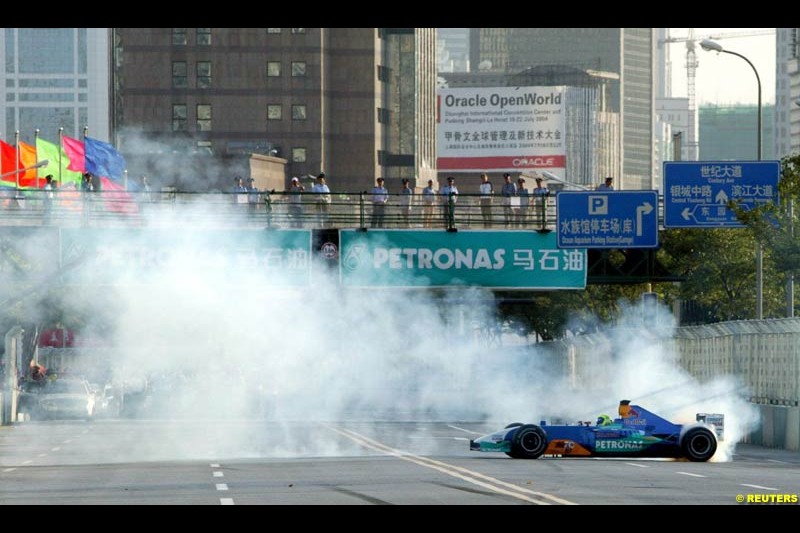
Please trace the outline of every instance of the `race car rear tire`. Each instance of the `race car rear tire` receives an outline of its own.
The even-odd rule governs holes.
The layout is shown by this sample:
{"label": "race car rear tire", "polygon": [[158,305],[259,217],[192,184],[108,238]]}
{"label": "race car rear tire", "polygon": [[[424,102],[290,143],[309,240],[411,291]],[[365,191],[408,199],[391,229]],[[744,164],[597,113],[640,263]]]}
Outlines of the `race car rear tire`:
{"label": "race car rear tire", "polygon": [[535,459],[541,456],[547,448],[547,436],[545,431],[537,425],[529,424],[520,426],[512,438],[511,446],[511,450],[508,454],[511,458],[530,459]]}
{"label": "race car rear tire", "polygon": [[706,427],[697,427],[687,430],[681,439],[681,450],[684,456],[693,462],[704,462],[709,460],[715,454],[717,447],[717,442],[715,434]]}

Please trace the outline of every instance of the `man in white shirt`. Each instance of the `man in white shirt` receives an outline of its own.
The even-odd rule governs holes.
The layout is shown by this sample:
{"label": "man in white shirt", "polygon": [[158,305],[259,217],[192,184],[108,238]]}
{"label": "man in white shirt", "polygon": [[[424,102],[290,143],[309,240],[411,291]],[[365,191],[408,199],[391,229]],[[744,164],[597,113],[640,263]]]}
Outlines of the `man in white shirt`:
{"label": "man in white shirt", "polygon": [[388,196],[388,191],[384,186],[384,179],[380,177],[376,181],[376,185],[371,192],[372,209],[371,226],[374,227],[380,228],[384,227],[385,214],[385,210],[389,195]]}
{"label": "man in white shirt", "polygon": [[493,187],[487,174],[483,173],[481,176],[481,183],[479,187],[480,195],[480,208],[484,227],[487,228],[491,227],[491,218]]}

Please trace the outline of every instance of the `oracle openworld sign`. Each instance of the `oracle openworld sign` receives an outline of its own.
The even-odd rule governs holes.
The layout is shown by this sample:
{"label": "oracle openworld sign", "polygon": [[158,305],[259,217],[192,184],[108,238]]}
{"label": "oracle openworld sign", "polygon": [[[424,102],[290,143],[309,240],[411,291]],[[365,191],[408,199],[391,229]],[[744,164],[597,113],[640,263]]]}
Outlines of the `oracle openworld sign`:
{"label": "oracle openworld sign", "polygon": [[438,167],[440,171],[456,171],[477,172],[535,170],[564,171],[566,164],[564,93],[567,88],[559,87],[508,87],[440,89],[437,103]]}

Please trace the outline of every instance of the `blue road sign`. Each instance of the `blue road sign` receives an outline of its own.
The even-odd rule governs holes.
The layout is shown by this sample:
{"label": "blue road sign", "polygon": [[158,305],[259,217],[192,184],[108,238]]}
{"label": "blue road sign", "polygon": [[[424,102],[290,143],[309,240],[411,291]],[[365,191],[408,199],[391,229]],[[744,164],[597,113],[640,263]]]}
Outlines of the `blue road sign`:
{"label": "blue road sign", "polygon": [[559,248],[654,248],[658,246],[658,193],[654,191],[560,191],[556,195],[558,238],[557,243]]}
{"label": "blue road sign", "polygon": [[780,174],[780,161],[701,161],[697,162],[664,162],[664,228],[727,227],[743,227],[737,220],[735,214],[727,205],[731,201],[738,203],[743,209],[748,210],[768,202],[777,201],[777,186]]}

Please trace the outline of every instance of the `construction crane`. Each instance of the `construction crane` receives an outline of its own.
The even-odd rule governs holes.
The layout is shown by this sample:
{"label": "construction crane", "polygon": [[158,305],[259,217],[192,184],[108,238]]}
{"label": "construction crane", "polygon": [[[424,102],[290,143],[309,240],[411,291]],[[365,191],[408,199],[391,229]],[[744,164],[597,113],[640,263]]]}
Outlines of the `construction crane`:
{"label": "construction crane", "polygon": [[[696,93],[695,87],[696,79],[696,70],[699,65],[695,52],[698,41],[706,39],[714,40],[769,35],[775,35],[775,29],[755,30],[720,33],[696,37],[693,28],[689,28],[687,36],[683,37],[670,37],[668,33],[666,38],[659,40],[659,45],[665,43],[686,42],[686,50],[687,87],[688,109],[688,138],[685,144],[687,151],[687,160],[692,161],[698,160]],[[667,65],[667,88],[671,87],[671,80],[669,55],[665,51],[665,57]]]}

